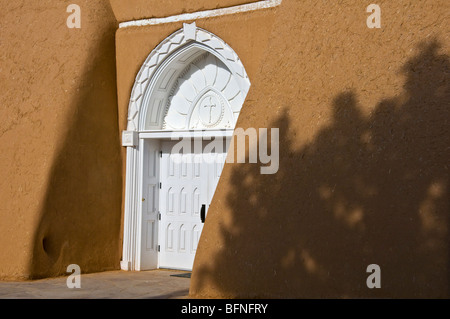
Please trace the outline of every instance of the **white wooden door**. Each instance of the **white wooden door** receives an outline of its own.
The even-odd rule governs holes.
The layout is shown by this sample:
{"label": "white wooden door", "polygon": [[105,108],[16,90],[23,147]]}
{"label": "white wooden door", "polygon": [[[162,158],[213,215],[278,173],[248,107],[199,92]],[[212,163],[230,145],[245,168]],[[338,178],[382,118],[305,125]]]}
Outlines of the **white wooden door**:
{"label": "white wooden door", "polygon": [[204,154],[195,152],[193,147],[191,153],[178,154],[172,153],[172,149],[176,142],[168,141],[162,143],[160,186],[160,207],[161,219],[159,223],[159,268],[166,268],[191,270],[192,268],[197,247],[203,227],[202,217],[206,217],[208,208],[216,188],[225,159],[226,152]]}
{"label": "white wooden door", "polygon": [[141,139],[140,144],[143,164],[142,179],[142,184],[141,215],[141,241],[140,246],[141,254],[136,269],[143,270],[154,269],[158,267],[158,253],[157,248],[158,232],[159,185],[160,165],[160,144],[159,140]]}

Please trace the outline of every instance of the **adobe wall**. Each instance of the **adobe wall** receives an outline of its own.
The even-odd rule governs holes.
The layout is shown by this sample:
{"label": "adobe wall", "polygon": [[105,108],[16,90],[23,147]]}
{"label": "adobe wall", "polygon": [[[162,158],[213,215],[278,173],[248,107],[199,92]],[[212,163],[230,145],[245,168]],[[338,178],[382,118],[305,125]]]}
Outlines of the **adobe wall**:
{"label": "adobe wall", "polygon": [[[356,0],[329,2],[283,0],[281,7],[248,13],[196,20],[197,26],[214,33],[230,45],[241,58],[252,83],[237,127],[280,127],[280,170],[274,175],[260,175],[260,164],[227,164],[208,214],[195,262],[191,285],[191,297],[449,297],[449,151],[449,28],[443,18],[449,3],[445,0],[378,2],[382,9],[382,29],[366,28],[366,4]],[[0,203],[0,279],[23,279],[62,275],[70,262],[79,264],[83,272],[117,269],[121,258],[121,196],[122,192],[120,131],[125,129],[129,95],[138,70],[150,51],[167,36],[182,26],[182,22],[117,30],[115,52],[114,35],[117,25],[107,1],[77,1],[82,8],[82,29],[67,29],[66,22],[68,0],[58,3],[48,0],[33,4],[11,3],[2,0],[0,37],[2,45],[0,81],[2,88],[0,115]],[[112,0],[112,5],[119,21],[137,18],[159,17],[243,3],[248,1],[199,2],[185,1],[185,5],[166,6],[135,1],[137,10]],[[382,289],[368,289],[366,267],[375,263],[381,267]],[[114,58],[117,52],[117,96]]]}
{"label": "adobe wall", "polygon": [[117,24],[108,1],[75,1],[81,8],[81,29],[69,29],[66,24],[68,14],[65,8],[74,1],[1,1],[0,19],[1,23],[0,83],[2,88],[0,99],[0,226],[0,280],[37,278],[66,274],[66,267],[71,263],[79,264],[83,273],[119,268],[121,249],[121,166],[115,73],[115,54],[114,35]]}
{"label": "adobe wall", "polygon": [[257,2],[256,0],[167,0],[163,1],[159,0],[110,0],[114,12],[116,16],[117,21],[121,22],[142,19],[155,18],[159,18],[182,14],[215,9],[235,6],[248,3]]}
{"label": "adobe wall", "polygon": [[[262,24],[248,26],[245,31],[269,40],[263,49],[258,41],[242,44],[220,30],[213,30],[235,49],[248,69],[252,85],[236,127],[280,128],[280,161],[276,175],[260,175],[260,164],[226,164],[207,217],[195,260],[190,291],[191,297],[203,298],[232,297],[304,298],[393,297],[422,298],[449,297],[450,278],[449,269],[450,222],[449,183],[450,134],[449,81],[450,64],[448,35],[450,28],[444,16],[450,4],[444,0],[412,1],[375,1],[381,8],[381,29],[368,29],[366,23],[368,2],[353,0],[336,1],[284,0],[274,13],[275,19],[268,33]],[[371,263],[381,267],[381,289],[369,289],[365,282],[370,275],[366,270]],[[257,62],[245,55],[241,45],[264,51],[263,59]]]}

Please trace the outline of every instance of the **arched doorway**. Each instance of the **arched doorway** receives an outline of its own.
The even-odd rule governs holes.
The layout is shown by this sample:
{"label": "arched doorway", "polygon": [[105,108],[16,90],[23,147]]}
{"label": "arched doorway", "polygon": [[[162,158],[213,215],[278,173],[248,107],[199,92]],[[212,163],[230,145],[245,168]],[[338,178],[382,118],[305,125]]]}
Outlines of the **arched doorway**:
{"label": "arched doorway", "polygon": [[[120,267],[125,270],[140,270],[162,268],[191,269],[204,220],[224,163],[228,145],[226,139],[231,137],[237,119],[250,85],[246,72],[236,53],[223,41],[213,34],[197,27],[193,24],[188,24],[168,37],[151,52],[138,73],[132,92],[129,105],[127,130],[122,133],[123,146],[127,146],[123,253]],[[174,136],[183,137],[185,142],[183,152],[179,152],[180,140]],[[215,141],[215,147],[207,146],[211,140]],[[219,143],[224,138],[222,149]]]}

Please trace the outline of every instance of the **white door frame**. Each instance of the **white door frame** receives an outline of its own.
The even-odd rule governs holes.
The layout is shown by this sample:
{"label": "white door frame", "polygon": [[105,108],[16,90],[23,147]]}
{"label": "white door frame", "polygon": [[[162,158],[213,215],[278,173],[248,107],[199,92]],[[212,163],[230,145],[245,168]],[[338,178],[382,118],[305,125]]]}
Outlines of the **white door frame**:
{"label": "white door frame", "polygon": [[[127,147],[126,164],[125,193],[123,244],[122,258],[120,265],[122,270],[142,270],[141,254],[142,242],[142,175],[144,155],[142,151],[144,139],[171,139],[176,136],[193,138],[214,137],[232,137],[235,122],[229,127],[217,127],[213,129],[197,131],[185,129],[181,130],[171,130],[164,126],[164,118],[168,111],[166,108],[169,92],[161,93],[162,83],[177,80],[168,79],[171,71],[171,63],[182,63],[182,59],[187,59],[202,52],[209,52],[222,61],[228,69],[239,86],[242,102],[247,94],[250,86],[250,82],[243,66],[236,53],[222,40],[210,32],[198,28],[193,24],[188,24],[168,37],[155,48],[147,58],[138,74],[132,91],[129,105],[127,130],[122,132],[122,145]],[[239,114],[241,106],[233,110],[235,118]]]}
{"label": "white door frame", "polygon": [[[204,139],[209,140],[215,138],[230,138],[233,134],[233,130],[229,129],[225,130],[216,130],[200,131],[196,130],[164,131],[146,131],[139,133],[138,152],[139,153],[137,167],[141,168],[135,172],[139,172],[137,181],[138,185],[137,189],[136,198],[141,199],[137,201],[137,208],[140,216],[144,213],[142,204],[143,206],[145,199],[148,202],[147,194],[144,194],[144,180],[141,172],[143,171],[144,161],[148,160],[144,151],[144,144],[145,140],[159,141],[159,152],[162,142],[168,140],[177,140],[182,138],[199,139]],[[137,254],[136,255],[134,270],[143,270],[159,268],[159,261],[157,248],[159,244],[159,221],[155,215],[155,228],[156,232],[153,243],[154,262],[152,264],[153,266],[144,265],[144,263],[141,259],[144,247],[143,246],[144,241],[142,232],[145,225],[142,224],[143,218],[137,217],[133,224],[136,228],[132,230],[137,239],[134,243]],[[156,187],[155,198],[160,198],[159,188]],[[155,173],[158,178],[157,183],[162,182],[159,180],[160,172],[159,170]],[[160,211],[159,207],[160,203],[158,203],[157,211]],[[160,163],[158,163],[159,168]]]}

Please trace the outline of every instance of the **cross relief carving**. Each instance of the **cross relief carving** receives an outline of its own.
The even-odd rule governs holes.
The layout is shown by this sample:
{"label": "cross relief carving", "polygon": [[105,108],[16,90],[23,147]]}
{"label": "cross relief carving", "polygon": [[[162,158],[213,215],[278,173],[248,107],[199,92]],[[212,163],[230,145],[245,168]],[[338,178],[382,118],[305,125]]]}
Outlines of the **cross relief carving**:
{"label": "cross relief carving", "polygon": [[210,104],[206,103],[202,106],[205,108],[209,108],[209,120],[208,124],[213,124],[211,123],[212,119],[212,109],[216,107],[216,104],[212,103],[212,98],[210,95],[209,99],[209,103]]}

